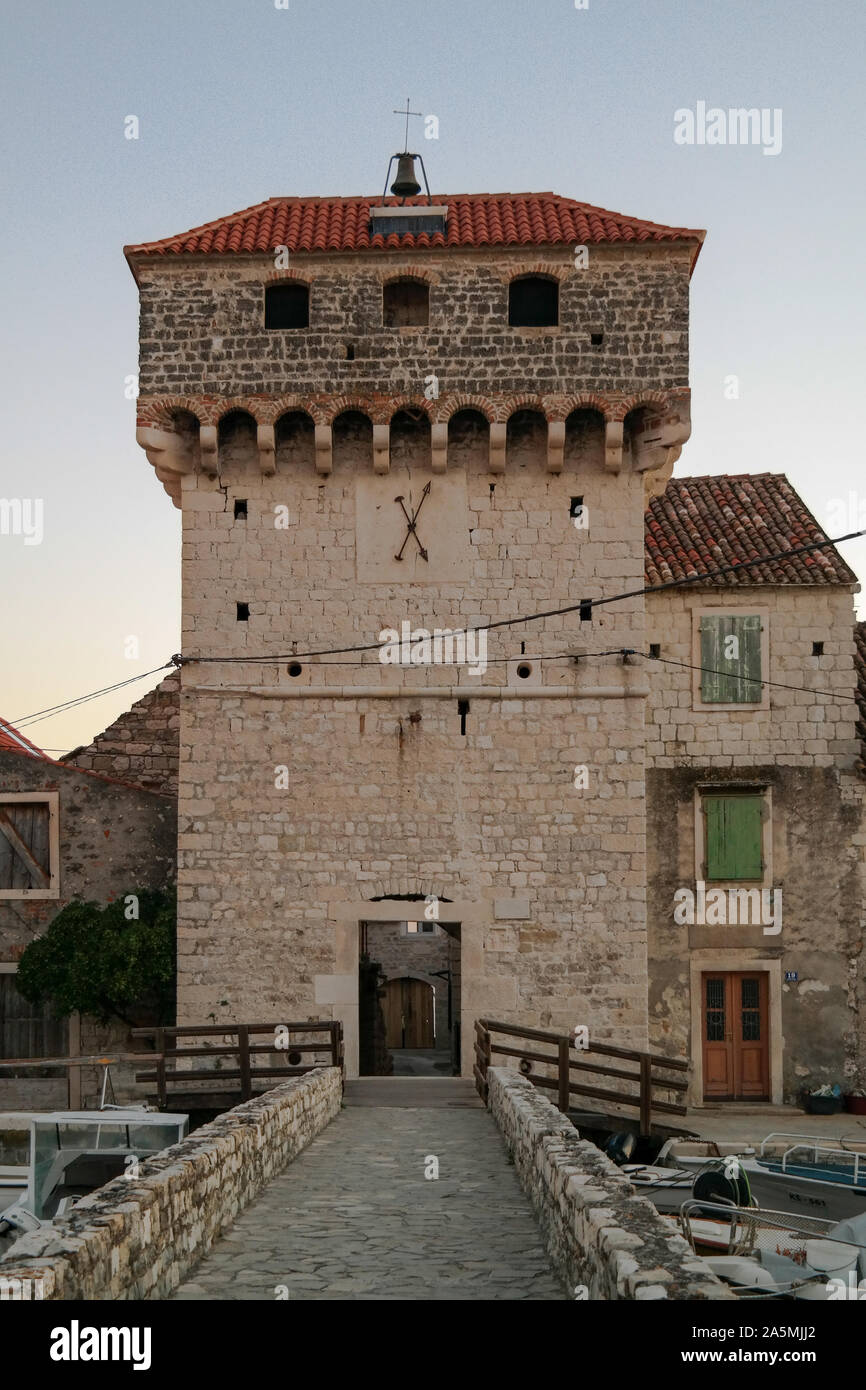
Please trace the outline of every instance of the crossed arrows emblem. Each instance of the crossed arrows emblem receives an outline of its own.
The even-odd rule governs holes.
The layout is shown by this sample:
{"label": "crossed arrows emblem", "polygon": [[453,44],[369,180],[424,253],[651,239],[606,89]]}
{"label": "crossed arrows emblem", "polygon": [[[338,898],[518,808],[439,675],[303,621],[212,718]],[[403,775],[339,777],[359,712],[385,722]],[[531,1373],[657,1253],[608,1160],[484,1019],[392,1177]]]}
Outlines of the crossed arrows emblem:
{"label": "crossed arrows emblem", "polygon": [[395,556],[396,561],[402,560],[405,547],[411,534],[416,541],[420,555],[424,560],[428,561],[428,553],[422,544],[416,530],[416,523],[425,499],[430,491],[431,483],[428,481],[423,490],[418,506],[410,516],[406,508],[403,495],[399,495],[394,499],[400,506],[407,524],[407,532],[399,551]]}

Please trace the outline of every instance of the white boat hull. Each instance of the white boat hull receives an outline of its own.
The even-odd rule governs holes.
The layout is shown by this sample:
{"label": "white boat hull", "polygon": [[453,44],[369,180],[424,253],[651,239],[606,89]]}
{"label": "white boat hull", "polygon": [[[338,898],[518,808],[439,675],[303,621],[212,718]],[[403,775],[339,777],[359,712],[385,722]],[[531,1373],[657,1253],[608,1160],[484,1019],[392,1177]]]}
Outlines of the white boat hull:
{"label": "white boat hull", "polygon": [[[814,1216],[836,1223],[866,1213],[866,1188],[772,1170],[765,1167],[755,1159],[744,1158],[738,1161],[748,1180],[753,1199],[760,1208],[788,1212],[793,1215]],[[677,1157],[676,1170],[686,1170],[695,1174],[713,1161],[706,1158],[690,1157]]]}

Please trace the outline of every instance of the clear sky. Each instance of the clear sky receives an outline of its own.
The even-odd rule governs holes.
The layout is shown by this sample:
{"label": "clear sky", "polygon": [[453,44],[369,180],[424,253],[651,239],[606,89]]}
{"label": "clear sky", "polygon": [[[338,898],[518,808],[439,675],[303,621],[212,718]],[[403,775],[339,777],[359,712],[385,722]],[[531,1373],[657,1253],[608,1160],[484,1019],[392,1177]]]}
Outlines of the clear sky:
{"label": "clear sky", "polygon": [[[866,525],[866,472],[863,451],[863,271],[866,6],[858,0],[594,0],[583,10],[571,0],[291,0],[281,9],[271,0],[1,0],[0,86],[2,166],[2,387],[4,394],[0,497],[44,500],[43,542],[0,533],[0,715],[11,720],[157,667],[179,648],[179,517],[134,440],[135,404],[125,396],[125,379],[137,371],[137,296],[122,244],[168,235],[276,195],[378,193],[392,152],[403,147],[403,122],[391,112],[411,96],[413,109],[439,118],[439,139],[426,141],[419,121],[411,142],[422,149],[434,193],[548,190],[660,222],[707,228],[708,234],[691,286],[693,431],[676,473],[784,471],[824,526],[841,511],[845,532]],[[782,150],[767,156],[760,145],[676,144],[674,112],[706,106],[781,109]],[[37,744],[61,751],[86,742],[157,681],[153,678],[27,729]],[[866,577],[866,541],[841,547],[850,564]],[[124,138],[128,115],[139,117],[140,139]],[[125,655],[129,636],[138,638],[138,660]]]}

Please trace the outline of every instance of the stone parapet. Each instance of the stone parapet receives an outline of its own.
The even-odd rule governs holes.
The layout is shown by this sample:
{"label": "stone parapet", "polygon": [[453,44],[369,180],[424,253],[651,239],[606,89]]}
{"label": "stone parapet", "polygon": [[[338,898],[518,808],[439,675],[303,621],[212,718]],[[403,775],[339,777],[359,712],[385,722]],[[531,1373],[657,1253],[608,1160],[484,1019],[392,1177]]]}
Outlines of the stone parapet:
{"label": "stone parapet", "polygon": [[141,1162],[138,1178],[119,1177],[80,1201],[66,1219],[21,1238],[0,1262],[0,1279],[31,1281],[47,1300],[135,1300],[164,1298],[170,1294],[267,1183],[287,1166],[338,1113],[341,1102],[341,1076],[338,1068],[323,1068],[289,1081],[229,1111],[154,1158]]}
{"label": "stone parapet", "polygon": [[674,1232],[647,1200],[637,1195],[631,1183],[592,1143],[581,1139],[575,1127],[527,1079],[502,1067],[487,1070],[489,1106],[512,1156],[520,1182],[535,1210],[554,1267],[569,1289],[586,1288],[589,1300],[687,1300],[730,1299],[734,1297],[691,1250],[684,1238]]}

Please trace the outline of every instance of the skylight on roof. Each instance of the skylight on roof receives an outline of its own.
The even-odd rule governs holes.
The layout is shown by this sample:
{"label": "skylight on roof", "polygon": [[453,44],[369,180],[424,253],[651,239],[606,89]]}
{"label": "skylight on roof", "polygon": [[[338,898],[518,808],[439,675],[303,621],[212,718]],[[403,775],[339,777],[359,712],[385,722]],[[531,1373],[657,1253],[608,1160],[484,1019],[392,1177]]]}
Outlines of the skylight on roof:
{"label": "skylight on roof", "polygon": [[446,230],[448,205],[423,205],[402,207],[382,206],[370,207],[370,234],[388,236],[394,234],[399,236],[428,234],[430,237],[440,231],[444,236]]}

